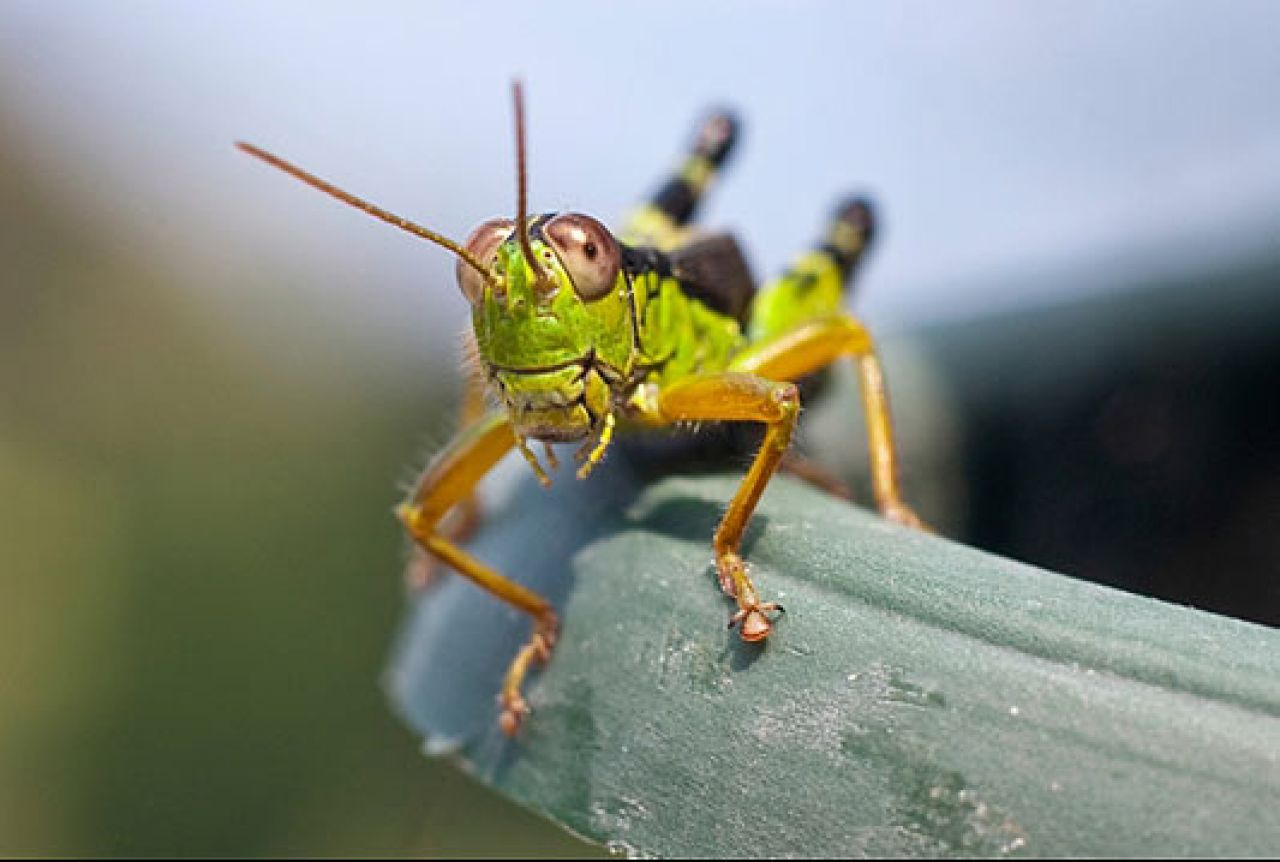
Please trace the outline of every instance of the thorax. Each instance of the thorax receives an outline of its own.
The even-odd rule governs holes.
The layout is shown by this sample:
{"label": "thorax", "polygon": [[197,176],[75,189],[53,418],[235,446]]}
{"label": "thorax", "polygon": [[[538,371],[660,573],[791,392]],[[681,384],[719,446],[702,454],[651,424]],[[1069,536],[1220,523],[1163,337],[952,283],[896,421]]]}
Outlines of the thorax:
{"label": "thorax", "polygon": [[734,354],[746,344],[746,337],[738,321],[714,310],[686,293],[674,276],[649,271],[632,277],[637,343],[637,356],[633,378],[636,383],[652,383],[662,386],[693,375],[724,371]]}

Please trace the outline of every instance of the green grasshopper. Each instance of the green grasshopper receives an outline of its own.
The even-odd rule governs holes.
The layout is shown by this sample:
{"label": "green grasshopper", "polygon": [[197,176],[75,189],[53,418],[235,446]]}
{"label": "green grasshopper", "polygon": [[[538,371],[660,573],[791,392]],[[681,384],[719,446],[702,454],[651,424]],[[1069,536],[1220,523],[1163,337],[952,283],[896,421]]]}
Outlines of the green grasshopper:
{"label": "green grasshopper", "polygon": [[459,545],[478,521],[475,486],[514,447],[545,486],[551,482],[529,442],[541,440],[554,467],[551,443],[580,442],[578,478],[585,479],[603,458],[617,430],[662,427],[683,423],[761,423],[765,436],[713,536],[718,583],[738,607],[730,622],[749,643],[769,637],[779,605],[761,600],[739,552],[743,532],[771,476],[783,463],[800,410],[798,383],[847,356],[856,363],[867,424],[874,495],[881,514],[906,526],[924,526],[902,499],[884,375],[871,337],[864,325],[841,309],[846,285],[873,234],[870,205],[855,198],[839,208],[820,243],[797,259],[784,274],[757,291],[735,240],[726,234],[698,234],[690,225],[699,201],[732,149],[738,127],[727,113],[707,119],[678,172],[615,235],[590,216],[574,213],[527,215],[523,98],[518,81],[514,90],[518,189],[517,218],[487,220],[463,245],[365,202],[259,148],[240,142],[239,148],[350,205],[447,249],[457,256],[457,283],[471,307],[477,370],[468,383],[461,432],[430,462],[397,515],[414,541],[431,556],[533,618],[533,632],[511,662],[499,694],[501,729],[513,736],[530,710],[521,692],[530,667],[548,662],[558,634],[558,614],[545,598],[478,561]]}

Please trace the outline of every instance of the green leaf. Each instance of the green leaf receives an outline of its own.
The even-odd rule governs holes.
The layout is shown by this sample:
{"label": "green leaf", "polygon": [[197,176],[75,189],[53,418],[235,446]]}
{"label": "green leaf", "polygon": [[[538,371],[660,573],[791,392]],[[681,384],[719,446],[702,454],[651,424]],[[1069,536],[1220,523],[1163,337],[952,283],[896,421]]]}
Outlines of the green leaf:
{"label": "green leaf", "polygon": [[637,853],[663,856],[1272,855],[1280,850],[1280,636],[1272,630],[1080,582],[904,529],[784,477],[771,482],[744,546],[763,598],[783,601],[788,611],[766,645],[748,646],[724,626],[733,607],[715,586],[708,539],[739,478],[731,475],[642,479],[619,457],[588,483],[573,482],[563,470],[550,493],[522,484],[474,545],[477,554],[550,596],[562,611],[563,635],[551,665],[528,686],[533,713],[513,742],[499,733],[495,698],[503,670],[529,629],[526,621],[460,578],[452,578],[415,603],[387,681],[398,708],[435,753],[451,753],[482,782],[590,840]]}

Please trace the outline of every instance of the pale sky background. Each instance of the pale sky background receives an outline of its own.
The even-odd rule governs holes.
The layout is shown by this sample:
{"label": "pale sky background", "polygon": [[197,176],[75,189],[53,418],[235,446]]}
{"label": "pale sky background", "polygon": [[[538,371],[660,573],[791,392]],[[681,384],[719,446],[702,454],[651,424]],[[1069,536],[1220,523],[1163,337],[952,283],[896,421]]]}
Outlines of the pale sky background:
{"label": "pale sky background", "polygon": [[856,304],[870,321],[888,329],[1113,286],[1151,265],[1194,268],[1275,243],[1280,226],[1280,2],[697,3],[693,2],[596,3],[66,2],[3,0],[0,11],[0,129],[60,199],[126,249],[147,252],[174,283],[250,329],[316,314],[391,347],[450,345],[466,314],[448,255],[324,198],[234,151],[232,140],[249,139],[395,211],[461,239],[479,220],[515,209],[509,81],[521,75],[529,97],[531,190],[533,209],[574,208],[613,221],[671,167],[708,104],[731,104],[746,123],[743,145],[706,211],[707,222],[738,228],[760,277],[770,274],[815,237],[826,211],[847,190],[870,190],[880,201],[885,227]]}

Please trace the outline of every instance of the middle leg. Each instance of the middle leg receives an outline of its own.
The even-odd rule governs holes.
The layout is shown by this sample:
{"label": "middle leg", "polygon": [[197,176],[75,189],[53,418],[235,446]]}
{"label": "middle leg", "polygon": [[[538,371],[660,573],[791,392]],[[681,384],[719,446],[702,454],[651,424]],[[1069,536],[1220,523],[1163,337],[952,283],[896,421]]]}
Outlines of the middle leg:
{"label": "middle leg", "polygon": [[529,615],[533,621],[533,633],[512,662],[505,677],[500,695],[502,710],[500,724],[505,733],[513,736],[529,709],[520,691],[531,666],[548,661],[558,630],[557,616],[550,602],[542,596],[485,565],[462,549],[440,526],[445,515],[473,494],[475,485],[517,442],[508,417],[503,413],[495,412],[464,429],[427,467],[411,497],[397,508],[397,515],[409,533],[421,548],[500,600]]}
{"label": "middle leg", "polygon": [[734,358],[730,368],[776,380],[797,380],[825,368],[842,357],[852,357],[857,367],[867,430],[873,489],[878,508],[884,516],[904,525],[928,530],[926,525],[902,498],[895,441],[883,370],[870,335],[862,324],[850,315],[837,313],[800,324],[773,337],[752,345]]}

